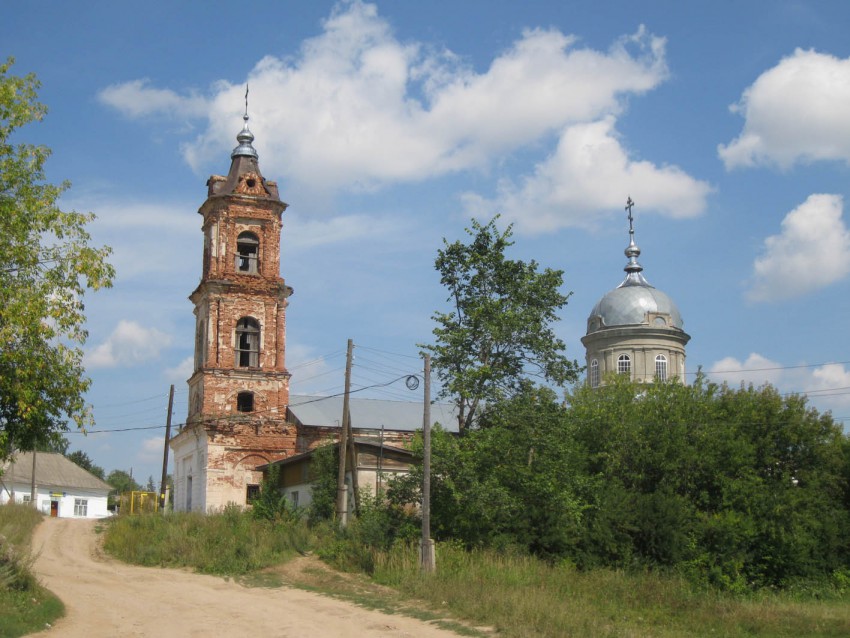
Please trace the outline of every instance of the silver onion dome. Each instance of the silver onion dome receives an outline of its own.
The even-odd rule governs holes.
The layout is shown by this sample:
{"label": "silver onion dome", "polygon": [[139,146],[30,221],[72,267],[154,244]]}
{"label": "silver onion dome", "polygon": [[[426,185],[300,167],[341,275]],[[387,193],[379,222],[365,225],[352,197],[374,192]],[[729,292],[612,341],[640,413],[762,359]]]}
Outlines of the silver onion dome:
{"label": "silver onion dome", "polygon": [[237,136],[237,140],[240,144],[231,152],[231,160],[239,156],[251,157],[258,160],[258,154],[252,145],[254,138],[253,133],[249,130],[248,123],[249,118],[247,113],[243,116],[244,124],[243,128]]}
{"label": "silver onion dome", "polygon": [[588,318],[588,327],[587,334],[608,328],[637,325],[651,325],[655,327],[683,329],[683,323],[679,310],[670,297],[650,284],[642,274],[643,268],[637,260],[641,252],[634,240],[633,218],[631,212],[632,203],[630,199],[627,205],[630,225],[628,246],[624,251],[628,261],[624,269],[627,274],[623,282],[600,299],[593,308]]}

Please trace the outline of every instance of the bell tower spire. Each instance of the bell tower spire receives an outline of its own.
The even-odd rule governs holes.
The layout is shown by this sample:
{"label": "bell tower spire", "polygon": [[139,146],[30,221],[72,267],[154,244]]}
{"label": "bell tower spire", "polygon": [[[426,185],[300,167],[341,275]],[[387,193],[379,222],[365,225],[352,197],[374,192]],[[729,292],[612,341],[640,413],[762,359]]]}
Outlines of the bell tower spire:
{"label": "bell tower spire", "polygon": [[209,195],[198,211],[203,218],[203,252],[200,284],[190,296],[196,318],[194,371],[189,380],[189,407],[186,427],[172,441],[175,463],[176,509],[208,511],[232,503],[245,505],[259,487],[261,476],[255,467],[285,457],[295,451],[295,431],[285,421],[289,397],[289,374],[285,365],[285,313],[292,290],[280,275],[281,218],[288,205],[281,201],[276,183],[265,179],[260,171],[253,133],[248,129],[247,86],[243,128],[236,137],[238,145],[232,152],[230,170],[226,176],[212,175],[207,183]]}

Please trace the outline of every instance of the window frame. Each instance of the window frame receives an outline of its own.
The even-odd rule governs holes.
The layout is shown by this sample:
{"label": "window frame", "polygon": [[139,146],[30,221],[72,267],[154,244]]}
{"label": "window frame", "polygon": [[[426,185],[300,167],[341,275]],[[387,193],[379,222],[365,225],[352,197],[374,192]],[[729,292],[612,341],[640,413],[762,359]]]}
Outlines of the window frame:
{"label": "window frame", "polygon": [[74,503],[74,517],[87,517],[88,503],[88,499],[79,498],[75,498]]}
{"label": "window frame", "polygon": [[234,362],[235,367],[240,368],[260,368],[260,339],[261,329],[259,321],[250,316],[240,317],[236,324],[234,353],[235,357]]}
{"label": "window frame", "polygon": [[255,411],[255,396],[253,392],[249,391],[241,391],[237,393],[236,400],[236,411],[242,413],[251,413]]}
{"label": "window frame", "polygon": [[250,231],[244,231],[238,235],[236,242],[236,250],[235,267],[237,272],[243,274],[254,275],[259,274],[259,266],[260,244],[259,237],[254,233]]}
{"label": "window frame", "polygon": [[662,354],[658,354],[655,358],[655,378],[663,382],[668,381],[668,361],[666,356]]}
{"label": "window frame", "polygon": [[623,353],[618,356],[617,365],[617,370],[618,374],[627,375],[631,376],[631,359],[630,355]]}
{"label": "window frame", "polygon": [[593,389],[599,386],[599,364],[598,360],[594,358],[591,362],[590,369],[590,384]]}

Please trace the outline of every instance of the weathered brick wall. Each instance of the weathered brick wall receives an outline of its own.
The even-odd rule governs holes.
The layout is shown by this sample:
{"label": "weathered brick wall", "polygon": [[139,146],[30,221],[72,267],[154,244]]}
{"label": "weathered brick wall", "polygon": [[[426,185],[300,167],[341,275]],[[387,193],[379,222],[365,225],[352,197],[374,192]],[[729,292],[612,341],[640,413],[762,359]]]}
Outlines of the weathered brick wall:
{"label": "weathered brick wall", "polygon": [[242,422],[228,421],[219,421],[207,427],[209,438],[206,472],[207,480],[207,508],[218,508],[230,503],[245,504],[248,485],[259,485],[262,481],[262,473],[255,470],[257,466],[290,456],[295,446],[295,427],[284,422],[251,420],[246,419]]}

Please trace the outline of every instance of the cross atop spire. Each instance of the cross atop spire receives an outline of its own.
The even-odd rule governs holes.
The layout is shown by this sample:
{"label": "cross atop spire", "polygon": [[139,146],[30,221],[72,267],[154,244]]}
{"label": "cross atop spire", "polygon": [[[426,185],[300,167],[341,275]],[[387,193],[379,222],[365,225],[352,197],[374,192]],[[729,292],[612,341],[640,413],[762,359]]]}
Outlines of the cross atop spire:
{"label": "cross atop spire", "polygon": [[629,261],[624,269],[627,274],[625,281],[620,286],[635,285],[649,285],[641,273],[643,267],[638,263],[637,259],[641,252],[634,239],[634,217],[632,211],[634,203],[629,195],[626,204],[627,218],[629,222],[629,244],[624,252]]}
{"label": "cross atop spire", "polygon": [[246,83],[245,104],[245,112],[243,116],[244,124],[242,131],[237,136],[237,140],[240,144],[231,152],[231,159],[240,156],[252,157],[256,160],[258,156],[257,150],[253,148],[252,143],[254,139],[253,133],[249,130],[248,123],[249,119],[248,112],[248,96],[249,88]]}

